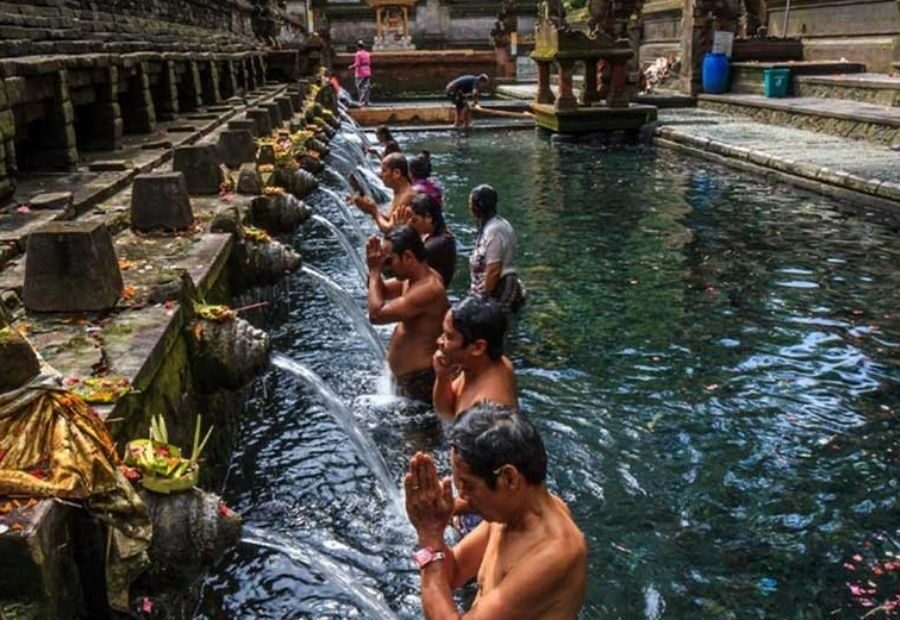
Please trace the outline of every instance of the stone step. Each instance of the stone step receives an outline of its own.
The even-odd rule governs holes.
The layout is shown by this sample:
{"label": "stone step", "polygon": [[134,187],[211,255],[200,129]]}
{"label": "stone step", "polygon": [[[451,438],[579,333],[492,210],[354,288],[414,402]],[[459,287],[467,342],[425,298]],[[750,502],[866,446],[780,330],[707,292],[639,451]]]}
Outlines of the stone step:
{"label": "stone step", "polygon": [[870,73],[800,76],[793,80],[793,90],[796,95],[804,97],[814,97],[850,100],[877,105],[891,107],[900,107],[900,77],[886,74]]}
{"label": "stone step", "polygon": [[900,149],[900,108],[874,105],[855,101],[812,97],[796,97],[780,99],[766,98],[760,95],[744,94],[730,94],[722,95],[700,94],[698,98],[698,107],[715,110],[726,114],[747,117],[765,123],[795,127],[850,138],[863,140]]}
{"label": "stone step", "polygon": [[771,68],[790,69],[792,79],[801,76],[865,73],[865,64],[842,61],[797,61],[775,62],[756,62],[748,61],[731,63],[731,75],[730,92],[742,94],[763,94],[764,71]]}

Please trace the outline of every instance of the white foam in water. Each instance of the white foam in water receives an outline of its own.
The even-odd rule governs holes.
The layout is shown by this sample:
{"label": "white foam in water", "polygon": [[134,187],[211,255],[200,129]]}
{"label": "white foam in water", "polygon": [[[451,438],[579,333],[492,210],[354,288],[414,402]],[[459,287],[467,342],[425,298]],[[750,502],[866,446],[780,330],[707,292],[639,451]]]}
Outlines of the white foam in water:
{"label": "white foam in water", "polygon": [[388,471],[387,466],[380,452],[372,439],[359,424],[352,412],[341,399],[320,376],[303,364],[277,352],[272,354],[271,361],[274,366],[288,372],[314,389],[334,418],[347,433],[359,456],[370,468],[378,483],[378,489],[401,522],[405,520],[405,506],[398,484],[394,483]]}
{"label": "white foam in water", "polygon": [[360,255],[345,234],[331,222],[318,214],[314,214],[311,219],[323,225],[333,233],[358,272],[363,282],[366,282],[368,275],[368,270]]}
{"label": "white foam in water", "polygon": [[284,555],[305,566],[312,572],[318,575],[347,594],[361,609],[373,615],[367,616],[380,620],[399,620],[398,616],[388,607],[379,593],[360,583],[359,577],[353,574],[348,567],[310,545],[276,534],[256,528],[245,526],[243,531],[247,534],[241,539],[244,543],[273,550]]}
{"label": "white foam in water", "polygon": [[365,337],[374,355],[380,360],[384,360],[387,355],[386,348],[361,308],[356,304],[347,291],[332,279],[320,271],[308,265],[304,265],[301,270],[323,284],[325,292],[335,304],[345,311],[345,315],[351,322],[359,334]]}

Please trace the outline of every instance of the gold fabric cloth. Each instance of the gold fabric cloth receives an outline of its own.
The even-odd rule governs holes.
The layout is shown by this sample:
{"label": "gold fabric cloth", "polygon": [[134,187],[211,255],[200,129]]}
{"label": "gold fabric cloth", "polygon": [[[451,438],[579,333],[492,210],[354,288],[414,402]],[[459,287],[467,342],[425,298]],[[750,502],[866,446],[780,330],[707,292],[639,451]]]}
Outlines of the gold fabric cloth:
{"label": "gold fabric cloth", "polygon": [[22,388],[0,395],[0,495],[52,498],[80,501],[91,515],[107,523],[111,532],[107,566],[107,585],[110,604],[114,609],[127,610],[129,602],[128,589],[130,583],[148,564],[147,550],[150,544],[152,528],[146,507],[130,483],[118,469],[120,462],[113,440],[105,424],[80,397],[62,389],[56,378],[44,374]]}

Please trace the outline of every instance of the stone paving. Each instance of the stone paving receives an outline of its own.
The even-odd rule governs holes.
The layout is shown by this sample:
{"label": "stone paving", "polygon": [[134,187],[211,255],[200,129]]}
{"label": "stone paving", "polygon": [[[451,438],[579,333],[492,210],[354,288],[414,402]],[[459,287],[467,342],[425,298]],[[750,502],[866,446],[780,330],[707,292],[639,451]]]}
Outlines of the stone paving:
{"label": "stone paving", "polygon": [[894,203],[895,208],[900,209],[900,153],[886,146],[798,129],[766,124],[702,109],[660,110],[657,136],[667,142],[677,142],[693,148],[716,153],[728,159],[746,160],[755,164],[856,192],[883,198]]}

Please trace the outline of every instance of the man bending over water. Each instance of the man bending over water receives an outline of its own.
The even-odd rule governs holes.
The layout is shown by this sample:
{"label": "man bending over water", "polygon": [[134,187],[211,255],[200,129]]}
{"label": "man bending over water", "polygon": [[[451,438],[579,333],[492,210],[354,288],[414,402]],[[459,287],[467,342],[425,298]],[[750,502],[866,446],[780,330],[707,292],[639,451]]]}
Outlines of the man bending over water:
{"label": "man bending over water", "polygon": [[[425,247],[418,233],[409,226],[401,226],[390,230],[382,243],[376,236],[371,237],[366,246],[366,258],[368,269],[367,302],[370,321],[375,324],[398,323],[390,342],[388,353],[388,362],[402,393],[410,398],[431,404],[435,376],[431,361],[444,316],[449,305],[441,276],[426,264]],[[386,281],[382,277],[382,268],[387,265],[395,277]]]}
{"label": "man bending over water", "polygon": [[436,411],[440,417],[450,421],[461,411],[481,401],[487,400],[514,408],[518,407],[516,378],[511,362],[503,353],[503,344],[507,323],[505,313],[497,302],[477,296],[469,296],[453,306],[443,318],[442,331],[432,360],[436,376],[433,399]]}
{"label": "man bending over water", "polygon": [[[420,550],[413,556],[420,569],[423,612],[427,619],[512,620],[570,620],[575,618],[585,599],[588,545],[564,502],[546,488],[546,451],[537,430],[524,415],[511,408],[484,403],[462,412],[449,432],[453,481],[461,497],[485,520],[451,550],[443,539],[455,503],[450,477],[439,481],[433,457],[419,452],[411,460],[410,469],[404,480],[407,514],[417,533]],[[461,615],[453,601],[453,591],[477,576],[478,591],[470,611]]]}

